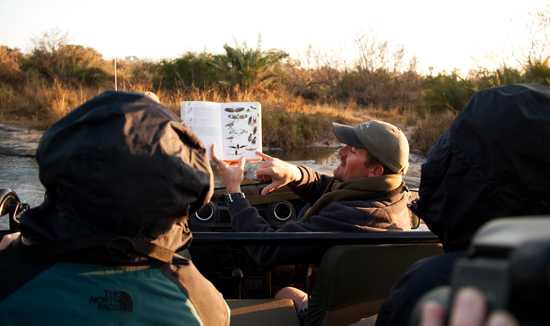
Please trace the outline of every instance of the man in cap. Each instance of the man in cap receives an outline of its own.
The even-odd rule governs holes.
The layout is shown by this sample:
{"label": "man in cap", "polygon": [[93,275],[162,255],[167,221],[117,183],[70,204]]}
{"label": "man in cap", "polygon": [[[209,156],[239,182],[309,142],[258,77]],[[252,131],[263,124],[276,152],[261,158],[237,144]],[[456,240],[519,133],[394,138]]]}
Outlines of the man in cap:
{"label": "man in cap", "polygon": [[[265,154],[258,153],[264,161],[259,167],[256,174],[259,179],[271,180],[271,183],[262,189],[262,196],[286,185],[311,205],[300,221],[290,221],[275,231],[258,213],[246,199],[240,188],[243,177],[245,161],[243,157],[238,163],[225,162],[218,159],[214,147],[212,153],[226,187],[228,207],[234,229],[243,232],[361,232],[388,230],[405,230],[411,228],[411,214],[407,206],[408,198],[403,178],[408,166],[409,146],[406,137],[400,129],[384,121],[372,120],[354,127],[333,122],[334,135],[345,145],[339,151],[340,163],[331,176],[320,174],[305,166],[296,166]],[[256,246],[246,248],[258,264],[282,263],[305,257],[321,257],[324,248],[317,246]],[[309,313],[307,317],[304,313],[308,306],[308,297],[306,293],[294,287],[285,287],[276,294],[276,298],[288,298],[293,300],[296,308],[300,315],[306,318],[317,318],[314,312]]]}
{"label": "man in cap", "polygon": [[118,92],[106,92],[85,103],[49,128],[42,137],[37,153],[40,179],[46,190],[45,200],[41,205],[25,212],[19,217],[21,233],[18,237],[9,237],[12,241],[0,254],[0,324],[100,325],[104,324],[229,325],[229,310],[220,293],[199,273],[190,260],[175,253],[188,246],[192,237],[187,222],[188,215],[210,200],[213,190],[213,176],[204,147],[194,134],[158,102],[142,94]]}
{"label": "man in cap", "polygon": [[[305,166],[297,166],[258,152],[263,161],[256,172],[257,178],[272,182],[261,190],[263,196],[286,185],[311,205],[300,221],[292,221],[275,230],[259,215],[257,210],[251,206],[241,191],[240,184],[243,179],[244,157],[236,163],[224,162],[217,158],[215,149],[213,149],[213,159],[217,164],[227,191],[228,210],[231,216],[234,229],[243,232],[326,232],[330,231],[351,232],[362,232],[386,230],[406,230],[411,228],[411,216],[407,204],[408,198],[403,178],[408,166],[409,146],[406,137],[400,129],[384,121],[372,120],[354,127],[333,122],[334,133],[339,141],[346,145],[339,150],[340,163],[331,176],[320,174]],[[309,255],[320,255],[321,248],[305,247],[284,247],[258,246],[250,249],[253,258],[260,264],[267,264]]]}

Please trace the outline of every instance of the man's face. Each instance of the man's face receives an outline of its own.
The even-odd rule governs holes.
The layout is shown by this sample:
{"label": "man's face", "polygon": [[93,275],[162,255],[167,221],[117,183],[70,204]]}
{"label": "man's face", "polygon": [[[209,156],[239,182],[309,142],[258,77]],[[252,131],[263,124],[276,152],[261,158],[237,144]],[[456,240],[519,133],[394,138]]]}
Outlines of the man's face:
{"label": "man's face", "polygon": [[359,149],[349,145],[345,145],[338,152],[340,160],[340,164],[333,172],[334,177],[337,179],[345,182],[357,177],[361,177],[370,176],[370,170],[367,166],[367,151],[364,149]]}

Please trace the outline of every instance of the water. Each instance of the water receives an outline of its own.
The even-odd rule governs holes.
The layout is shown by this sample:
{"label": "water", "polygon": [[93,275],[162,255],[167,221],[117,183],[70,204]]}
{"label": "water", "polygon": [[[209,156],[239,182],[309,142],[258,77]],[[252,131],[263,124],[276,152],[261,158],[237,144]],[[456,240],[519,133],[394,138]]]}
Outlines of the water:
{"label": "water", "polygon": [[[39,180],[37,164],[34,157],[41,135],[40,131],[31,130],[0,124],[0,188],[9,188],[15,191],[21,200],[33,206],[41,204],[44,193],[44,189]],[[335,148],[319,148],[311,147],[290,152],[274,151],[267,151],[268,154],[293,163],[309,166],[322,173],[331,174],[333,169],[340,163]],[[407,183],[413,187],[418,187],[420,172],[420,166],[425,159],[421,156],[412,154],[410,161],[410,166],[407,176]]]}
{"label": "water", "polygon": [[32,206],[40,204],[43,198],[44,189],[39,180],[38,173],[38,167],[34,157],[40,136],[41,132],[8,126],[0,124],[0,188],[8,188],[13,190],[17,193],[21,200],[28,203]]}

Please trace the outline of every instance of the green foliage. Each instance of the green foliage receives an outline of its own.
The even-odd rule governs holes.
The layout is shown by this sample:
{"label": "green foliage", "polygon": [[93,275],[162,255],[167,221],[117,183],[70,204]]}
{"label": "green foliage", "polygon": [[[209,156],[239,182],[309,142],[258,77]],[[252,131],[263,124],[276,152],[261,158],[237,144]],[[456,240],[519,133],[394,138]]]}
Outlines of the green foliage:
{"label": "green foliage", "polygon": [[262,51],[258,48],[253,50],[244,45],[235,47],[224,45],[225,54],[215,55],[204,53],[197,54],[189,52],[174,60],[166,60],[160,63],[157,76],[154,84],[156,88],[162,87],[171,90],[190,90],[195,88],[204,90],[215,87],[220,89],[229,90],[236,88],[243,90],[248,90],[269,85],[277,76],[276,69],[281,60],[289,55],[280,51]]}
{"label": "green foliage", "polygon": [[[503,66],[498,69],[480,69],[464,76],[455,71],[426,76],[417,73],[415,58],[405,63],[403,47],[392,50],[386,42],[364,38],[360,40],[358,62],[351,66],[318,59],[316,66],[301,67],[299,62],[288,58],[288,54],[277,50],[261,51],[260,47],[250,48],[243,44],[232,47],[225,44],[223,54],[197,53],[188,52],[177,58],[154,62],[132,57],[117,60],[118,88],[135,91],[154,90],[168,106],[178,109],[182,97],[218,101],[243,100],[260,100],[266,104],[263,116],[266,144],[288,148],[305,146],[320,139],[330,137],[330,122],[349,110],[361,109],[352,114],[352,119],[376,112],[383,119],[406,115],[407,125],[417,126],[412,139],[417,149],[427,149],[465,105],[474,92],[487,88],[516,83],[538,83],[550,86],[550,56],[533,55],[526,59],[522,68]],[[113,62],[105,59],[95,49],[67,43],[64,36],[57,34],[43,34],[29,54],[0,45],[0,108],[4,117],[11,115],[43,121],[57,119],[87,98],[106,88],[112,88]],[[315,109],[328,105],[335,112],[318,114]]]}
{"label": "green foliage", "polygon": [[[135,89],[135,85],[139,85],[141,87],[149,90],[153,89],[154,80],[158,74],[159,64],[154,62],[137,58],[132,56],[117,60],[117,79],[120,86],[124,89]],[[114,64],[113,62],[109,62],[110,64]]]}
{"label": "green foliage", "polygon": [[471,72],[467,78],[463,78],[455,72],[449,74],[445,73],[441,73],[435,76],[429,76],[424,79],[424,102],[426,107],[433,111],[442,112],[446,110],[459,111],[465,106],[467,102],[474,92],[484,89],[506,85],[521,83],[536,83],[550,85],[550,56],[544,60],[540,60],[528,59],[523,71],[518,69],[505,66],[492,71],[487,69],[482,69]]}
{"label": "green foliage", "polygon": [[455,70],[451,74],[441,73],[435,76],[427,76],[424,82],[424,102],[426,107],[432,111],[442,112],[448,110],[456,112],[461,110],[475,91],[472,81],[462,78]]}
{"label": "green foliage", "polygon": [[524,68],[525,70],[525,77],[526,81],[533,83],[539,83],[545,85],[550,86],[550,55],[544,59],[535,59],[529,58],[527,63]]}
{"label": "green foliage", "polygon": [[155,88],[164,88],[168,90],[189,90],[196,88],[203,90],[208,89],[217,85],[220,78],[219,72],[215,69],[214,64],[215,57],[211,54],[205,52],[197,54],[189,52],[179,58],[172,60],[165,60],[161,62],[158,68],[158,73],[154,79],[154,84]]}
{"label": "green foliage", "polygon": [[471,73],[469,79],[473,82],[475,90],[480,90],[503,85],[515,84],[516,83],[521,83],[525,81],[525,79],[520,70],[504,66],[496,70],[492,71],[485,69],[481,69],[477,71]]}
{"label": "green foliage", "polygon": [[249,48],[244,44],[233,47],[224,44],[225,55],[217,55],[212,63],[218,73],[221,77],[220,84],[227,88],[232,88],[236,86],[243,90],[256,88],[269,85],[277,76],[275,73],[276,66],[285,58],[289,55],[279,50],[260,51],[259,47],[255,49]]}
{"label": "green foliage", "polygon": [[28,57],[26,57],[22,66],[23,70],[29,73],[35,73],[51,82],[57,81],[74,86],[82,85],[89,86],[99,86],[110,79],[109,75],[106,71],[106,67],[102,55],[98,53],[95,49],[78,45],[66,44],[63,39],[52,39],[52,36],[45,34],[42,39],[38,41]]}

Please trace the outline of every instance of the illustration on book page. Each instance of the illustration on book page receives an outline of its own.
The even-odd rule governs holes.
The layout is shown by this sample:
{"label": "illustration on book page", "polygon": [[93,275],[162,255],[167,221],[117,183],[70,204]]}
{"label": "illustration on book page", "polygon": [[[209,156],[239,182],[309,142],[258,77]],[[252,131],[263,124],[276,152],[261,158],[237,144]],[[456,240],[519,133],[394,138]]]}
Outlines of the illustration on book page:
{"label": "illustration on book page", "polygon": [[261,136],[261,110],[260,103],[254,102],[235,102],[233,103],[221,103],[223,110],[222,114],[223,134],[223,151],[225,157],[237,158],[241,156],[252,157],[256,155],[256,151],[262,151]]}

